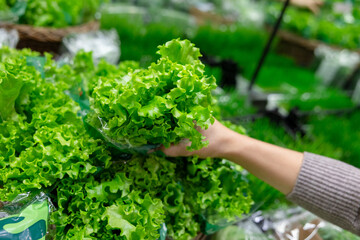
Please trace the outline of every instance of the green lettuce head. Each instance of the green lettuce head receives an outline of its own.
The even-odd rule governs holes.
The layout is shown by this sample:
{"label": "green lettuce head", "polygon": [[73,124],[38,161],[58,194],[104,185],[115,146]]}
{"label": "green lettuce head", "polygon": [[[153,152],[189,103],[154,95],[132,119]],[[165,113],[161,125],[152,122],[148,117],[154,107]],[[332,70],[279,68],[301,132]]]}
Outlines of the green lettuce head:
{"label": "green lettuce head", "polygon": [[214,102],[211,91],[216,88],[215,78],[204,76],[204,66],[199,59],[201,55],[199,50],[190,41],[175,39],[159,47],[158,52],[161,56],[159,60],[146,69],[128,69],[128,74],[110,78],[104,77],[100,79],[92,94],[91,105],[94,115],[90,117],[89,123],[99,129],[110,139],[119,144],[136,147],[149,144],[163,144],[168,147],[172,143],[176,143],[185,138],[191,141],[190,150],[196,150],[206,146],[207,142],[203,141],[204,137],[195,129],[195,125],[205,129],[215,121],[212,115],[212,106]]}

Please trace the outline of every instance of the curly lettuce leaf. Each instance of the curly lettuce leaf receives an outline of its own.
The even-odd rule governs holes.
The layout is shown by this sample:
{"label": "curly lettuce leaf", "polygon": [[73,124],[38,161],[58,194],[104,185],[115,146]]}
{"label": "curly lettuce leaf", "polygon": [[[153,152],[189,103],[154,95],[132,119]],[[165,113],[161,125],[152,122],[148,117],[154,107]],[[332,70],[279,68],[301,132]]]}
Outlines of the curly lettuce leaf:
{"label": "curly lettuce leaf", "polygon": [[20,193],[48,188],[56,184],[60,180],[65,178],[82,179],[96,172],[98,166],[106,167],[110,166],[110,157],[105,147],[101,145],[101,141],[93,139],[86,131],[81,118],[76,115],[79,110],[78,105],[63,92],[67,85],[61,81],[53,81],[49,77],[50,72],[56,68],[52,61],[47,61],[45,69],[47,78],[43,79],[38,71],[33,67],[27,65],[26,56],[36,55],[25,51],[9,50],[5,48],[0,50],[1,58],[0,66],[1,70],[1,76],[0,91],[5,91],[5,94],[1,94],[0,101],[4,101],[12,105],[1,104],[0,113],[3,120],[0,124],[1,141],[0,146],[1,154],[0,175],[0,194],[2,200],[11,200]]}
{"label": "curly lettuce leaf", "polygon": [[239,218],[244,214],[248,213],[253,202],[252,201],[247,181],[242,173],[238,170],[234,164],[226,160],[214,159],[209,158],[202,160],[193,157],[188,159],[187,166],[188,175],[186,177],[184,184],[186,195],[185,201],[190,204],[196,202],[193,206],[193,211],[205,217],[208,222],[215,225],[219,222],[225,221],[235,221],[239,216]]}
{"label": "curly lettuce leaf", "polygon": [[54,223],[58,226],[57,236],[61,239],[130,239],[156,239],[160,236],[158,230],[165,219],[162,201],[160,199],[151,197],[149,193],[143,193],[133,184],[131,179],[126,177],[124,173],[118,173],[112,178],[106,174],[103,180],[98,181],[91,177],[89,179],[78,182],[68,179],[57,189],[57,194],[59,201],[59,209],[54,214]]}
{"label": "curly lettuce leaf", "polygon": [[39,77],[39,73],[32,67],[27,66],[26,61],[24,57],[19,57],[17,58],[13,57],[11,58],[6,58],[6,60],[0,63],[0,121],[4,121],[12,118],[15,119],[22,110],[22,106],[29,103],[29,93],[37,84]]}
{"label": "curly lettuce leaf", "polygon": [[212,106],[214,102],[211,91],[216,88],[215,78],[204,76],[204,65],[199,61],[200,52],[194,45],[187,40],[175,39],[160,47],[158,52],[162,57],[146,69],[128,69],[128,74],[100,78],[92,94],[91,106],[95,116],[90,118],[90,124],[100,129],[109,138],[118,143],[135,147],[148,144],[163,144],[167,146],[184,138],[188,138],[191,142],[190,150],[199,149],[207,145],[207,141],[203,141],[204,137],[195,129],[195,123],[202,128],[206,128],[215,121],[212,115]]}
{"label": "curly lettuce leaf", "polygon": [[[158,153],[145,156],[135,155],[124,163],[112,149],[107,149],[103,140],[96,140],[87,132],[79,115],[80,107],[69,93],[91,95],[93,111],[102,116],[98,126],[114,138],[127,144],[141,145],[152,143],[166,144],[188,138],[193,142],[192,148],[200,148],[206,145],[201,134],[194,127],[194,119],[198,126],[205,128],[213,122],[212,109],[214,101],[210,91],[216,86],[212,78],[204,76],[202,63],[198,60],[199,52],[189,41],[175,40],[160,47],[162,58],[147,69],[140,69],[138,64],[133,62],[123,62],[117,67],[102,61],[98,66],[94,66],[89,53],[80,52],[72,65],[57,66],[48,54],[44,68],[45,78],[33,67],[26,66],[26,56],[37,56],[27,50],[18,51],[0,48],[0,63],[1,77],[7,80],[16,78],[22,86],[12,96],[12,111],[0,125],[0,200],[10,200],[20,193],[39,190],[52,189],[51,196],[58,210],[52,215],[52,221],[57,227],[57,239],[158,239],[161,224],[166,223],[169,236],[175,239],[193,239],[199,232],[205,216],[209,222],[217,224],[219,219],[231,220],[247,212],[251,201],[246,181],[237,168],[228,162],[215,159],[199,160],[195,158],[183,159],[169,159]],[[77,92],[72,90],[80,86],[85,88]],[[235,130],[242,132],[242,127]]]}

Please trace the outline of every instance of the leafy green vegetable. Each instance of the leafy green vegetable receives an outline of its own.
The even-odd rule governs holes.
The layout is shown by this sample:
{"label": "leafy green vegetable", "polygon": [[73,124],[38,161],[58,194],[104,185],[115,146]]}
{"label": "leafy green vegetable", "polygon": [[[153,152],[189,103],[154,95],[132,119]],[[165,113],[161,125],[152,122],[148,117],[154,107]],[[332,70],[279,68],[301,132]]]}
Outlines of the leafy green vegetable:
{"label": "leafy green vegetable", "polygon": [[72,182],[68,179],[62,182],[57,191],[59,202],[59,209],[55,214],[53,219],[57,227],[57,236],[61,239],[107,239],[111,238],[120,239],[156,239],[159,235],[158,230],[163,222],[165,217],[162,203],[160,199],[150,197],[148,193],[144,194],[133,186],[133,180],[126,177],[124,173],[116,173],[112,178],[103,176],[101,181],[97,181],[92,177],[84,182]]}
{"label": "leafy green vegetable", "polygon": [[212,106],[214,102],[210,91],[216,88],[215,78],[204,76],[204,65],[199,61],[200,51],[187,40],[173,40],[159,47],[158,53],[162,56],[159,60],[146,69],[135,70],[129,69],[126,75],[121,74],[116,78],[100,78],[98,85],[94,89],[91,100],[92,108],[95,114],[90,118],[89,123],[104,132],[110,138],[121,145],[139,146],[149,144],[163,144],[167,146],[188,137],[192,143],[189,149],[200,149],[208,144],[202,139],[204,138],[195,128],[195,123],[202,128],[206,128],[215,121],[212,116]]}
{"label": "leafy green vegetable", "polygon": [[188,160],[187,166],[188,174],[184,183],[185,192],[187,192],[185,200],[190,204],[193,202],[197,203],[193,205],[194,211],[204,215],[210,224],[217,224],[219,220],[223,220],[234,221],[243,214],[249,212],[252,202],[248,188],[247,182],[243,177],[239,169],[232,163],[225,160],[217,159],[210,159],[200,160],[195,157]]}
{"label": "leafy green vegetable", "polygon": [[[162,155],[152,154],[147,157],[141,156],[135,156],[124,164],[115,165],[111,168],[104,170],[101,174],[79,182],[69,179],[63,180],[57,191],[59,209],[55,214],[54,221],[58,228],[57,234],[60,239],[77,239],[82,238],[96,239],[115,236],[117,230],[121,230],[120,239],[157,239],[161,223],[165,222],[168,229],[168,235],[175,239],[191,239],[199,232],[202,221],[202,216],[207,216],[209,220],[216,223],[225,219],[230,220],[247,212],[251,203],[250,195],[243,195],[247,190],[247,183],[241,176],[240,172],[234,169],[230,163],[219,160],[205,160],[200,162],[196,159],[166,159]],[[198,162],[202,167],[197,167]]]}
{"label": "leafy green vegetable", "polygon": [[19,23],[42,27],[46,26],[59,28],[68,26],[77,25],[88,21],[94,19],[96,12],[102,1],[103,0],[81,0],[77,1],[59,0],[54,1],[52,0],[16,0],[14,1],[0,1],[0,6],[5,5],[9,9],[17,16],[19,17]]}
{"label": "leafy green vegetable", "polygon": [[[34,87],[39,77],[38,73],[32,68],[27,66],[26,59],[17,54],[10,59],[6,57],[13,52],[8,48],[4,47],[0,53],[0,59],[2,60],[0,63],[0,78],[0,117],[0,121],[4,121],[10,118],[16,118],[17,114],[15,110],[15,106],[21,112],[23,105],[28,104],[29,93],[30,89]],[[26,55],[29,52],[25,50]]]}
{"label": "leafy green vegetable", "polygon": [[[3,187],[0,191],[2,199],[11,199],[20,193],[50,187],[56,183],[58,179],[68,178],[79,179],[97,171],[95,164],[101,166],[108,166],[110,158],[104,147],[100,145],[100,141],[93,139],[87,134],[81,119],[77,116],[78,106],[69,97],[64,94],[64,84],[51,83],[41,78],[40,73],[33,67],[26,65],[26,57],[18,57],[14,54],[1,63],[1,74],[0,89],[5,92],[1,96],[1,117],[3,121],[0,125],[1,140],[0,145],[1,153],[0,183]],[[54,63],[50,61],[48,67]],[[9,51],[5,48],[4,52]]]}
{"label": "leafy green vegetable", "polygon": [[[48,192],[57,208],[50,220],[56,225],[56,239],[158,239],[160,226],[165,223],[168,229],[168,235],[175,239],[192,239],[200,232],[204,219],[214,223],[235,219],[248,211],[252,202],[246,180],[239,169],[227,162],[216,159],[199,160],[195,158],[170,159],[157,152],[147,156],[133,155],[131,159],[123,160],[118,152],[112,148],[108,148],[104,141],[95,138],[87,131],[81,118],[83,107],[90,106],[87,97],[92,96],[91,106],[105,106],[99,111],[120,119],[119,108],[109,111],[110,96],[118,100],[119,95],[123,98],[121,102],[131,114],[127,115],[127,123],[134,127],[146,124],[162,134],[157,143],[166,144],[187,136],[196,143],[194,147],[205,146],[201,135],[191,136],[194,129],[193,119],[202,127],[208,126],[212,120],[213,99],[210,92],[215,86],[215,80],[204,76],[204,67],[198,59],[199,51],[188,41],[175,40],[160,47],[161,59],[146,69],[140,69],[137,62],[123,62],[116,67],[103,61],[95,66],[89,53],[79,52],[71,65],[58,66],[47,53],[44,64],[29,66],[28,56],[37,58],[38,54],[25,50],[18,51],[5,48],[0,48],[0,88],[3,93],[0,99],[6,106],[1,105],[0,140],[0,200],[12,200],[20,193],[39,190]],[[151,114],[153,106],[160,109]],[[138,142],[152,140],[143,139]]]}
{"label": "leafy green vegetable", "polygon": [[187,174],[184,170],[181,163],[171,161],[160,155],[153,154],[146,158],[142,157],[135,157],[124,166],[124,170],[133,181],[133,182],[141,191],[145,191],[149,193],[151,197],[161,199],[164,205],[166,219],[165,220],[169,235],[176,239],[191,239],[200,231],[200,227],[195,217],[197,213],[192,211],[191,204],[189,206],[185,201],[185,195],[188,194],[187,190],[182,187],[183,178],[179,173]]}
{"label": "leafy green vegetable", "polygon": [[[314,15],[313,13],[295,8],[289,8],[286,13],[286,20],[283,24],[284,28],[307,38],[320,40],[326,43],[333,44],[352,49],[358,49],[360,46],[360,41],[357,33],[360,29],[360,21],[358,17],[358,2],[353,2],[353,12],[348,14],[341,14],[334,11],[335,7],[333,7],[334,1],[326,1],[325,5],[322,9],[320,14]],[[268,21],[274,23],[281,9],[281,4],[273,2],[270,3],[267,9]]]}

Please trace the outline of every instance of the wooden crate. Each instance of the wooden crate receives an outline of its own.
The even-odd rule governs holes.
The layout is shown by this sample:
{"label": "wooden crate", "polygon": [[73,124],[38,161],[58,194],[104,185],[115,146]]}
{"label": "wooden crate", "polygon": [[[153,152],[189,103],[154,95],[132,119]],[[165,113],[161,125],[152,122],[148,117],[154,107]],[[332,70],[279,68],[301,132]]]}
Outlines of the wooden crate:
{"label": "wooden crate", "polygon": [[99,30],[99,22],[95,21],[92,21],[81,25],[62,28],[40,27],[35,27],[30,25],[16,24],[10,23],[0,22],[0,28],[4,28],[9,30],[13,29],[18,31],[19,35],[19,41],[16,47],[20,49],[25,48],[29,48],[35,51],[42,52],[50,52],[58,55],[62,40],[66,35],[73,33],[82,33]]}

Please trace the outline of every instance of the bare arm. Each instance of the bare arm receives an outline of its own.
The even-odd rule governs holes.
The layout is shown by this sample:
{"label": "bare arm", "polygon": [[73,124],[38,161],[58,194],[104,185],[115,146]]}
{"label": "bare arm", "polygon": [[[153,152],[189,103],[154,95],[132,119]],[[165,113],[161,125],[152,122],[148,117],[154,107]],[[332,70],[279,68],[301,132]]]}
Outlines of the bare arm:
{"label": "bare arm", "polygon": [[302,163],[303,154],[295,151],[290,150],[266,143],[237,133],[232,131],[217,121],[206,130],[200,130],[209,142],[209,146],[199,151],[191,152],[186,151],[186,146],[189,144],[185,142],[167,149],[163,148],[164,153],[170,156],[187,156],[196,154],[203,158],[212,157],[225,158],[240,165],[246,169],[251,173],[260,179],[268,183],[285,194],[290,193],[294,186]]}
{"label": "bare arm", "polygon": [[236,133],[228,129],[217,121],[208,130],[200,130],[209,142],[208,147],[194,152],[186,151],[186,146],[190,144],[185,142],[166,149],[163,146],[162,150],[169,156],[189,156],[195,154],[199,155],[201,158],[210,157],[226,158],[242,166],[257,177],[268,183],[282,192],[287,195],[288,199],[294,202],[322,218],[356,234],[360,235],[360,170],[343,162],[317,155],[308,153],[303,154],[298,152],[286,149],[250,138]]}

